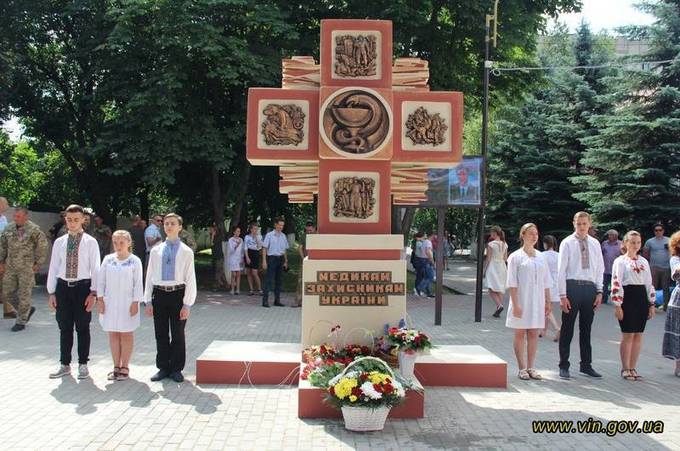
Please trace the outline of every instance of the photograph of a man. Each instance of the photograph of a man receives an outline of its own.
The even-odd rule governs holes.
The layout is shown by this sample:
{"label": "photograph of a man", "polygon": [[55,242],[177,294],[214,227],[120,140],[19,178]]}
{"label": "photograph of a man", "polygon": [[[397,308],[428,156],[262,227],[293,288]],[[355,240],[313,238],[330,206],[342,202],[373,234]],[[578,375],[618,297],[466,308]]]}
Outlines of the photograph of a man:
{"label": "photograph of a man", "polygon": [[479,161],[467,161],[461,164],[454,170],[450,171],[449,187],[449,204],[470,204],[475,205],[480,203],[479,170]]}

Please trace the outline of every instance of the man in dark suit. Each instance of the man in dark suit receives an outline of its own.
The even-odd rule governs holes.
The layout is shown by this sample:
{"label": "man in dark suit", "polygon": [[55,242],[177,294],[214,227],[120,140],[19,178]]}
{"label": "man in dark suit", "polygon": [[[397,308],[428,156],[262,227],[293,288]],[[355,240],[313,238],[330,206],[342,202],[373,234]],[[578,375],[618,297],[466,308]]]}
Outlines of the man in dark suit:
{"label": "man in dark suit", "polygon": [[469,184],[469,171],[465,166],[461,166],[457,169],[458,185],[452,185],[451,188],[450,197],[453,203],[461,203],[478,204],[480,201],[479,187]]}

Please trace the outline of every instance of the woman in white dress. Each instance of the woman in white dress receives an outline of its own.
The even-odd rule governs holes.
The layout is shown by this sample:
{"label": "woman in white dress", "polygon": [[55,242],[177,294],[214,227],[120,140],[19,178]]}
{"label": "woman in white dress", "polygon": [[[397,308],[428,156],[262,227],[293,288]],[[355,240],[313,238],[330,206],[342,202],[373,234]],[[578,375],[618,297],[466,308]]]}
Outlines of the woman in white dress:
{"label": "woman in white dress", "polygon": [[551,292],[552,280],[548,265],[540,252],[535,249],[539,234],[535,224],[527,223],[520,230],[521,248],[511,254],[508,260],[507,286],[510,293],[510,302],[506,322],[507,327],[515,329],[514,342],[514,349],[519,369],[518,377],[523,380],[536,379],[542,379],[541,375],[533,368],[537,347],[538,332],[545,327],[545,318],[551,307]]}
{"label": "woman in white dress", "polygon": [[138,257],[131,253],[132,241],[130,233],[121,229],[112,234],[112,241],[115,253],[107,255],[103,260],[98,275],[98,301],[99,321],[104,331],[108,332],[111,352],[114,366],[113,371],[108,374],[108,379],[121,381],[129,378],[129,363],[133,349],[133,332],[140,325],[139,304],[143,297],[142,263]]}
{"label": "woman in white dress", "polygon": [[496,304],[496,309],[492,317],[499,318],[503,308],[503,300],[506,287],[507,272],[507,268],[506,264],[508,247],[505,241],[505,236],[503,230],[497,226],[493,226],[490,231],[490,235],[491,241],[487,244],[486,255],[484,265],[484,275],[489,295]]}
{"label": "woman in white dress", "polygon": [[[557,239],[552,235],[546,235],[543,239],[544,248],[545,250],[542,254],[548,265],[553,284],[550,286],[551,300],[553,303],[557,303],[558,309],[560,300],[557,284],[559,253],[554,250],[557,248]],[[549,313],[547,313],[546,318],[547,322],[543,331],[539,336],[547,335],[548,327],[548,322],[554,329],[556,334],[553,340],[555,342],[559,342],[560,328],[557,322],[551,308]]]}
{"label": "woman in white dress", "polygon": [[227,243],[228,253],[228,263],[231,274],[231,295],[240,294],[240,288],[241,274],[244,265],[245,247],[243,239],[240,237],[241,231],[240,226],[234,226],[232,229],[232,236]]}

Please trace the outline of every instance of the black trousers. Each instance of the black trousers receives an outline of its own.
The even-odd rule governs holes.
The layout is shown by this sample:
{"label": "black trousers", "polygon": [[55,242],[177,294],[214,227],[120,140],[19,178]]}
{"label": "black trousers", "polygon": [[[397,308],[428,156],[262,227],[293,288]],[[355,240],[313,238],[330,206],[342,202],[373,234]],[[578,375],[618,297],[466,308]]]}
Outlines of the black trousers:
{"label": "black trousers", "polygon": [[57,303],[56,310],[56,318],[60,331],[60,362],[64,365],[70,365],[72,359],[73,335],[74,327],[77,334],[78,364],[86,364],[89,359],[89,355],[91,339],[90,332],[91,312],[85,311],[85,302],[90,292],[90,281],[84,281],[73,287],[68,287],[65,281],[58,280],[55,294]]}
{"label": "black trousers", "polygon": [[267,256],[267,269],[263,292],[262,303],[263,305],[268,304],[269,292],[272,288],[273,284],[274,292],[274,298],[276,304],[280,303],[280,299],[282,282],[282,277],[284,260],[284,256]]}
{"label": "black trousers", "polygon": [[559,344],[560,361],[559,368],[569,369],[570,347],[574,332],[574,328],[577,316],[580,316],[579,321],[579,339],[581,360],[580,365],[581,370],[591,368],[592,360],[591,335],[591,328],[594,316],[594,301],[597,294],[596,289],[594,284],[585,284],[572,280],[567,280],[567,297],[571,304],[571,309],[569,313],[562,312],[562,323]]}
{"label": "black trousers", "polygon": [[171,292],[167,292],[154,288],[152,296],[153,316],[156,342],[157,348],[156,365],[158,369],[170,373],[184,369],[186,359],[185,338],[185,330],[186,320],[179,320],[180,312],[183,306],[184,288]]}

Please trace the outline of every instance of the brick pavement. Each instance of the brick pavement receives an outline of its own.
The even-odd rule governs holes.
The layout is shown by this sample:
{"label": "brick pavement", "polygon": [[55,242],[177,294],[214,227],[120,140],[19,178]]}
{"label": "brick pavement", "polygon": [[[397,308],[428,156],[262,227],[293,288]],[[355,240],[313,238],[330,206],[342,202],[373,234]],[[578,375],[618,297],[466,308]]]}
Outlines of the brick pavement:
{"label": "brick pavement", "polygon": [[[47,374],[57,365],[58,330],[53,314],[47,309],[43,286],[35,290],[37,312],[26,331],[16,334],[9,331],[12,321],[0,321],[0,371],[4,379],[0,389],[0,449],[286,449],[545,449],[680,449],[680,380],[672,375],[672,362],[659,356],[664,314],[658,315],[649,325],[638,370],[647,377],[644,382],[628,382],[620,379],[617,347],[620,334],[611,307],[605,306],[597,315],[593,328],[594,367],[604,374],[604,380],[593,380],[577,375],[571,382],[557,379],[557,344],[544,339],[540,342],[537,366],[548,379],[541,382],[518,381],[511,345],[511,334],[502,321],[485,316],[483,323],[473,323],[473,296],[446,296],[442,327],[433,327],[433,305],[426,299],[409,299],[409,312],[417,326],[429,331],[437,344],[480,344],[509,362],[508,389],[430,388],[426,390],[426,418],[419,420],[389,420],[383,432],[358,434],[345,431],[340,421],[297,419],[297,389],[288,386],[266,387],[195,385],[195,359],[214,339],[294,342],[299,339],[300,309],[260,309],[258,299],[202,292],[186,329],[189,351],[186,383],[152,383],[147,379],[155,372],[152,322],[146,317],[138,330],[129,381],[111,383],[105,379],[110,367],[107,341],[97,322],[93,322],[92,360],[90,367],[93,379],[80,382],[72,378],[49,380]],[[658,435],[628,434],[610,438],[604,435],[535,435],[530,432],[532,419],[584,420],[589,417],[602,420],[665,420],[665,433]],[[571,349],[578,367],[578,342]],[[491,299],[484,300],[490,313]]]}

